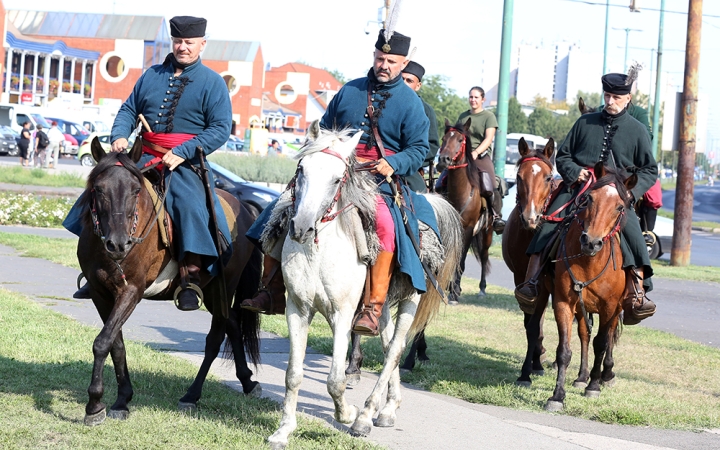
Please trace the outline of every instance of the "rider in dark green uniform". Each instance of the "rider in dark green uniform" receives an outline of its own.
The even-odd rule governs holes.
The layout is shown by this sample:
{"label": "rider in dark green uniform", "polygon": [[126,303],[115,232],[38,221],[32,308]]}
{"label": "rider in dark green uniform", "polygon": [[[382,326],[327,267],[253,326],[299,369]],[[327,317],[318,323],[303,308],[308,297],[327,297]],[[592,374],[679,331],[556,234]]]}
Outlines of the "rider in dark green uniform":
{"label": "rider in dark green uniform", "polygon": [[[630,89],[633,82],[626,75],[612,73],[602,76],[605,106],[602,112],[586,114],[579,118],[558,150],[556,161],[558,171],[564,180],[564,187],[547,210],[554,211],[574,197],[590,175],[591,168],[599,161],[604,161],[606,165],[637,174],[639,182],[631,191],[634,200],[639,199],[657,180],[657,165],[652,154],[649,135],[644,125],[629,115],[627,109],[631,99]],[[651,289],[650,279],[652,272],[646,246],[637,217],[631,207],[627,212],[627,222],[621,233],[621,246],[623,257],[623,267],[627,272],[626,296],[623,303],[625,312],[625,324],[634,324],[654,314],[656,305],[645,296],[645,291]],[[515,296],[522,304],[533,304],[537,296],[537,282],[543,263],[541,253],[548,246],[557,227],[557,223],[545,222],[526,251],[531,257],[524,282],[517,286]]]}

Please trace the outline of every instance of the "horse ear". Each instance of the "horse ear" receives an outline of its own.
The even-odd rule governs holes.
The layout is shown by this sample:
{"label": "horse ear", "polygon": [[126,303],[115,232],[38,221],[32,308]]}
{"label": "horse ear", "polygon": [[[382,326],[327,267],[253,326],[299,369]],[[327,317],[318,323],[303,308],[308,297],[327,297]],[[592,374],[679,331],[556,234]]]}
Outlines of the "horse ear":
{"label": "horse ear", "polygon": [[107,153],[103,148],[97,136],[91,141],[91,154],[98,163],[105,157]]}
{"label": "horse ear", "polygon": [[578,102],[578,108],[581,114],[584,114],[586,111],[586,106],[584,101],[582,97],[579,97]]}
{"label": "horse ear", "polygon": [[128,153],[128,155],[133,162],[136,163],[140,160],[141,156],[142,156],[143,150],[142,138],[139,135],[135,140],[132,147]]}
{"label": "horse ear", "polygon": [[624,182],[624,184],[627,189],[628,190],[632,190],[636,185],[638,181],[638,177],[637,174],[632,174],[631,176],[627,178]]}
{"label": "horse ear", "polygon": [[469,116],[468,118],[464,125],[464,131],[467,132],[471,129],[470,128],[472,120]]}
{"label": "horse ear", "polygon": [[445,119],[445,130],[446,134],[447,132],[451,127],[452,126],[448,119],[446,117]]}
{"label": "horse ear", "polygon": [[555,143],[553,138],[549,138],[549,139],[544,148],[543,152],[545,156],[549,159],[551,159],[555,149]]}
{"label": "horse ear", "polygon": [[597,179],[601,178],[606,175],[606,171],[605,169],[604,162],[602,161],[598,161],[594,167],[593,171],[596,178]]}
{"label": "horse ear", "polygon": [[527,143],[524,138],[525,137],[521,137],[518,143],[518,148],[519,154],[523,157],[527,156],[530,151],[529,147]]}
{"label": "horse ear", "polygon": [[320,131],[319,120],[315,119],[311,124],[308,130],[307,138],[310,140],[315,140],[319,137],[320,133]]}
{"label": "horse ear", "polygon": [[351,147],[354,149],[356,148],[364,132],[363,130],[358,130],[352,137],[350,140]]}

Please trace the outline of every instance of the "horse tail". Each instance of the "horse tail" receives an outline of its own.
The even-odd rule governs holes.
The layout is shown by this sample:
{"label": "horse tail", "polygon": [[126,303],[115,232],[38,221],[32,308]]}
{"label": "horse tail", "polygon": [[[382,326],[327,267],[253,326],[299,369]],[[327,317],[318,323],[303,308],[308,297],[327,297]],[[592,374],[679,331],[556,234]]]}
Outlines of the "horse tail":
{"label": "horse tail", "polygon": [[[437,283],[443,291],[448,292],[455,278],[462,255],[463,243],[463,230],[459,214],[454,207],[438,194],[423,194],[434,210],[441,242],[444,249],[444,259],[436,274]],[[422,295],[412,324],[408,333],[408,342],[413,339],[415,335],[422,331],[438,312],[443,299],[435,288],[428,281],[426,293]]]}
{"label": "horse tail", "polygon": [[243,299],[250,298],[256,294],[259,289],[262,271],[262,252],[256,247],[255,247],[243,271],[237,288],[235,294],[234,311],[237,315],[237,321],[240,335],[244,344],[245,350],[251,362],[256,366],[260,363],[260,352],[259,348],[260,336],[260,321],[259,314],[239,307]]}
{"label": "horse tail", "polygon": [[482,273],[486,275],[490,274],[491,268],[491,264],[490,259],[485,255],[489,249],[485,242],[486,237],[486,233],[490,232],[492,237],[492,230],[484,227],[483,231],[478,233],[470,239],[470,245],[472,252],[476,259],[482,266]]}

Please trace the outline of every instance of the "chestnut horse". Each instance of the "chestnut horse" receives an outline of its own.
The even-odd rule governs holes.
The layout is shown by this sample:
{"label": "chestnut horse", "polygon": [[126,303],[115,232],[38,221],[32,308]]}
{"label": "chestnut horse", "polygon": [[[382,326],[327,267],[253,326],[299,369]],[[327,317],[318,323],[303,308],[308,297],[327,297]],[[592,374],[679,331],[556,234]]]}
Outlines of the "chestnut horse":
{"label": "chestnut horse", "polygon": [[486,276],[490,271],[490,263],[488,253],[493,237],[492,217],[489,212],[486,199],[481,196],[479,174],[471,154],[467,149],[469,142],[467,134],[471,124],[471,117],[463,124],[451,125],[449,121],[445,119],[445,132],[439,152],[438,170],[447,170],[447,189],[443,194],[460,214],[463,227],[463,240],[464,244],[462,257],[453,290],[449,295],[453,304],[457,303],[461,291],[460,282],[465,269],[465,261],[468,250],[472,247],[473,252],[481,266],[480,295],[485,295],[486,283]]}
{"label": "chestnut horse", "polygon": [[[134,395],[128,369],[122,327],[143,297],[155,300],[171,300],[179,282],[176,263],[174,271],[164,269],[173,265],[171,252],[162,242],[153,200],[136,165],[142,153],[142,145],[135,145],[129,153],[105,153],[96,137],[91,144],[92,155],[99,163],[89,175],[86,189],[80,201],[85,203],[84,228],[78,241],[77,256],[83,273],[89,284],[92,299],[104,324],[93,345],[94,362],[84,423],[89,426],[98,425],[107,417],[125,420],[129,415],[128,404]],[[259,315],[239,308],[227,309],[234,295],[241,299],[253,295],[259,285],[261,254],[244,236],[254,219],[251,214],[235,197],[223,191],[216,192],[227,201],[232,210],[237,234],[232,241],[232,254],[223,272],[224,278],[211,281],[211,276],[203,270],[201,287],[206,298],[205,305],[213,316],[211,328],[206,339],[205,358],[196,379],[179,405],[183,409],[193,408],[200,397],[201,389],[211,363],[218,354],[226,334],[231,344],[236,366],[236,373],[246,394],[260,395],[260,385],[251,379],[252,373],[246,362],[245,350],[255,365],[259,360]],[[116,400],[107,413],[103,398],[103,370],[108,354],[112,357],[118,389]],[[227,294],[227,303],[221,298],[223,288]]]}
{"label": "chestnut horse", "polygon": [[588,324],[587,314],[599,314],[599,330],[593,341],[594,363],[590,373],[590,382],[585,389],[585,397],[599,397],[601,383],[610,386],[614,383],[613,361],[613,347],[619,337],[619,320],[626,280],[622,264],[619,233],[626,218],[625,212],[630,206],[629,190],[635,186],[638,177],[634,174],[625,179],[599,162],[593,170],[597,180],[576,201],[576,211],[564,220],[555,266],[553,305],[559,336],[556,360],[558,367],[556,386],[552,397],[547,400],[545,410],[558,411],[564,407],[566,371],[571,359],[570,339],[573,317],[580,313]]}

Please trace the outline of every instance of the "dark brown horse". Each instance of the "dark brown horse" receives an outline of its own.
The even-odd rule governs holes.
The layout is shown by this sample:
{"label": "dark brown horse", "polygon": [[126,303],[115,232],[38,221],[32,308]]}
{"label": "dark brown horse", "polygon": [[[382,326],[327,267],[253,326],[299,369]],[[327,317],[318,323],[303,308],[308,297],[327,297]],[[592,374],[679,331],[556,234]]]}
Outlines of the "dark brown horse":
{"label": "dark brown horse", "polygon": [[[142,174],[135,164],[140,159],[142,147],[137,144],[128,155],[121,153],[106,154],[96,137],[92,144],[92,155],[99,162],[89,176],[86,190],[81,199],[85,204],[84,228],[78,242],[77,256],[83,273],[89,284],[92,299],[104,324],[93,345],[94,362],[85,419],[85,425],[99,425],[107,416],[103,402],[103,370],[108,354],[112,357],[118,388],[117,399],[107,413],[110,418],[125,419],[129,414],[128,404],[134,395],[127,365],[122,327],[143,297],[155,300],[171,300],[180,280],[175,274],[169,275],[167,285],[149,294],[144,293],[161,274],[172,259],[170,250],[163,245],[151,195],[145,187]],[[224,285],[218,280],[212,282],[209,274],[203,273],[201,287],[206,295],[205,305],[213,316],[211,329],[206,340],[205,358],[195,381],[179,405],[185,408],[194,406],[200,396],[202,385],[212,362],[218,354],[227,333],[232,348],[238,377],[246,394],[259,394],[260,385],[251,379],[252,373],[246,362],[246,351],[254,365],[259,361],[258,337],[259,323],[257,314],[241,309],[228,309],[227,304],[214,295],[224,287],[229,303],[234,295],[241,299],[256,292],[259,282],[261,260],[259,252],[244,236],[254,219],[247,209],[228,193],[217,191],[231,207],[237,233],[232,242],[233,253],[224,271]]]}
{"label": "dark brown horse", "polygon": [[490,263],[488,253],[493,238],[492,217],[489,212],[486,199],[481,196],[479,173],[474,163],[471,153],[468,148],[469,142],[467,134],[471,124],[471,118],[463,124],[451,125],[449,121],[445,120],[445,133],[442,139],[442,145],[439,151],[438,170],[447,170],[447,187],[444,194],[447,199],[456,209],[460,213],[464,232],[464,244],[463,255],[453,291],[449,295],[452,303],[456,303],[461,292],[460,281],[465,269],[465,260],[468,250],[472,248],[474,254],[481,266],[480,295],[485,295],[486,283],[486,276],[490,271]]}
{"label": "dark brown horse", "polygon": [[571,357],[570,341],[573,317],[580,314],[588,325],[588,314],[599,314],[599,330],[593,341],[594,363],[590,373],[590,382],[585,389],[586,397],[599,397],[601,383],[610,386],[614,383],[613,361],[613,348],[619,336],[619,320],[626,280],[622,264],[619,232],[625,221],[625,212],[630,206],[629,190],[635,186],[638,177],[634,174],[625,180],[599,162],[593,170],[597,179],[588,190],[577,198],[576,205],[577,210],[566,218],[564,224],[565,230],[561,237],[555,265],[553,306],[559,334],[559,341],[556,358],[558,369],[556,385],[553,396],[548,399],[546,410],[557,411],[562,409],[565,396],[565,377]]}

